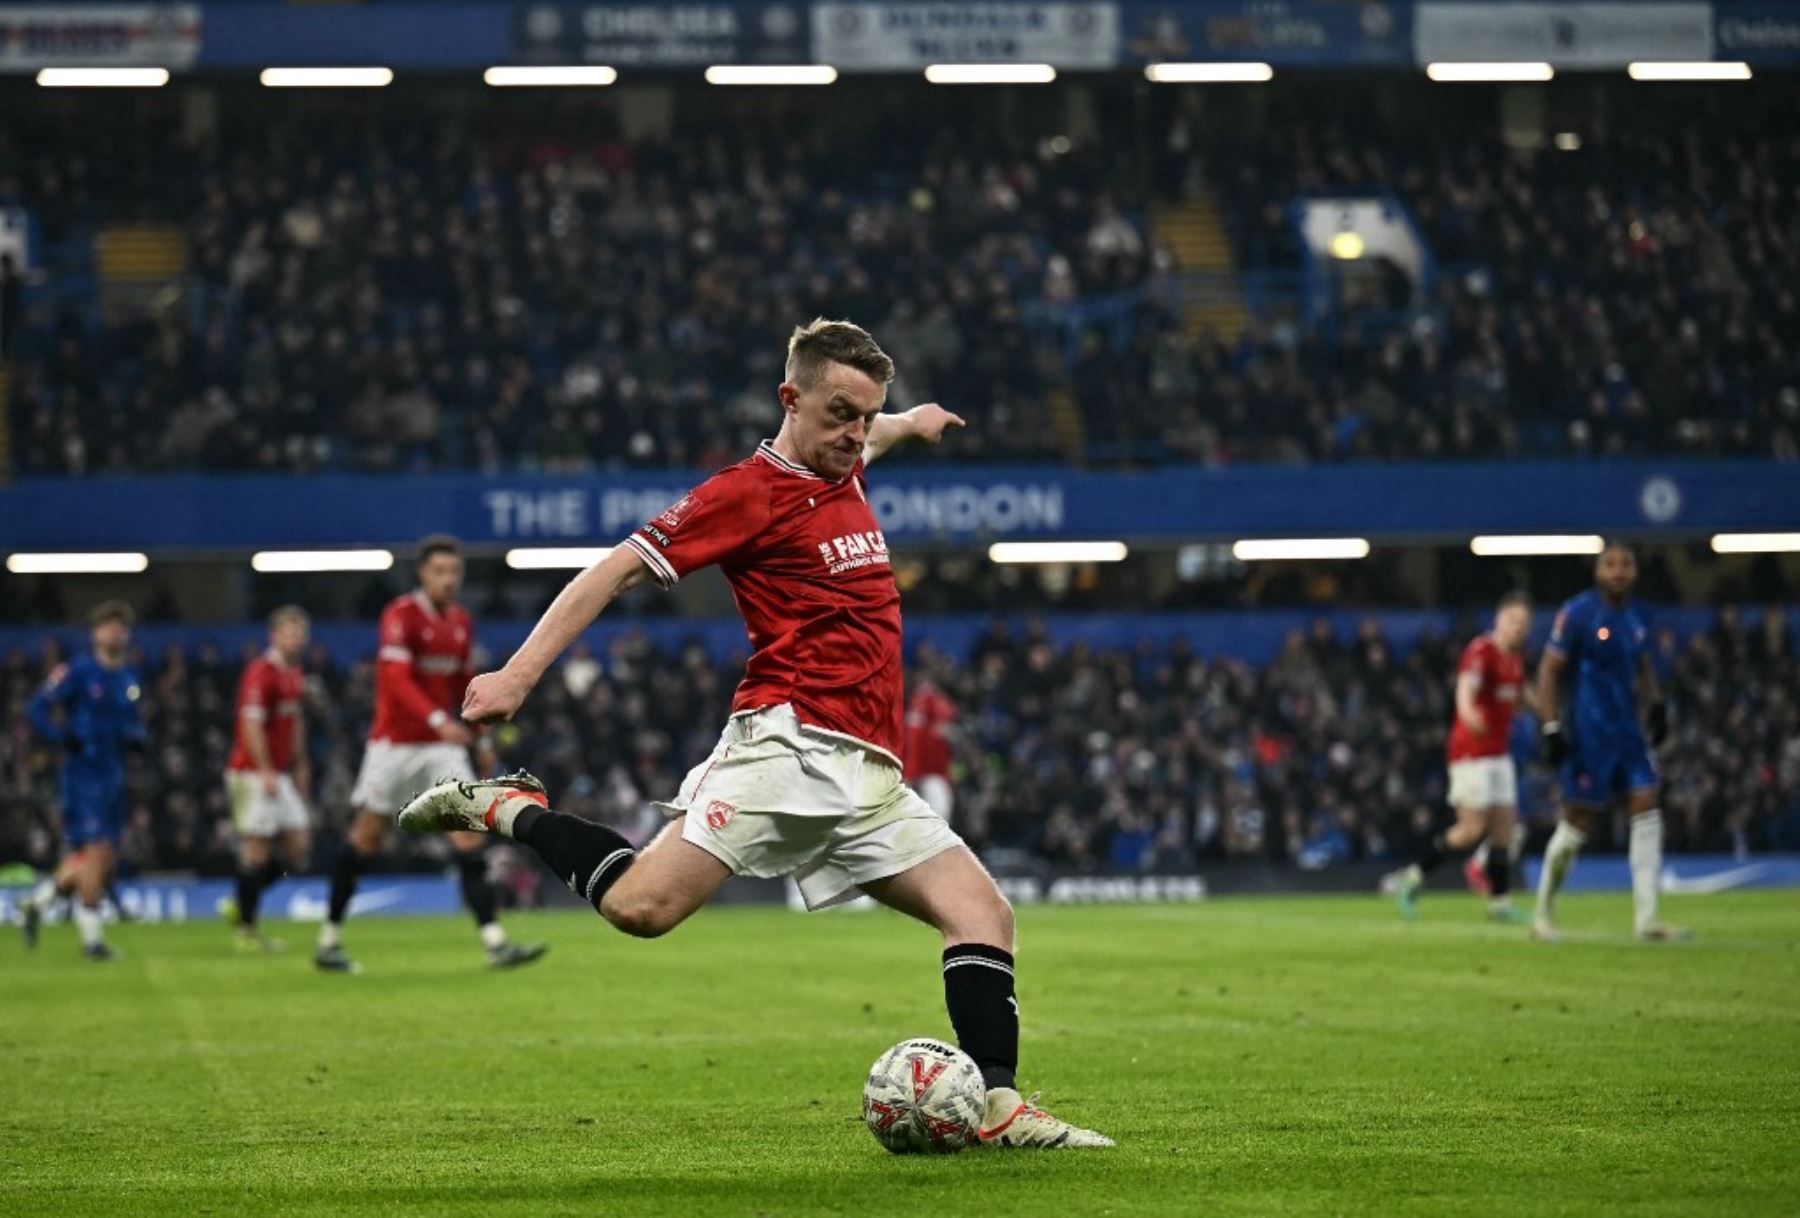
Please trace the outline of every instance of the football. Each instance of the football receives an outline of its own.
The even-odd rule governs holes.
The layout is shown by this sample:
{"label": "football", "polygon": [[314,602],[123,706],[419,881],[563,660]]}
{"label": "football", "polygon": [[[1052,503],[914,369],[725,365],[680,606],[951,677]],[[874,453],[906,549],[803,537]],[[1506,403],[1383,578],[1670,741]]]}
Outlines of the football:
{"label": "football", "polygon": [[878,1142],[892,1153],[953,1153],[974,1142],[985,1113],[985,1086],[976,1062],[962,1051],[933,1039],[921,1038],[901,1042],[879,1057],[869,1071],[864,1089],[863,1112],[865,1123]]}

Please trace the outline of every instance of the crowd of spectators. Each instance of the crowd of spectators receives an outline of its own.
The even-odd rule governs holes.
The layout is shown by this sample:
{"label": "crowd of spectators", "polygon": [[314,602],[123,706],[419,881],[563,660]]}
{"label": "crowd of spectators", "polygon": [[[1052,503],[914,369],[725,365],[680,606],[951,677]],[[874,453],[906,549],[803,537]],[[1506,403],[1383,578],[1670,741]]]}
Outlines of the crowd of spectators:
{"label": "crowd of spectators", "polygon": [[[1428,634],[1402,652],[1371,622],[1351,638],[1335,637],[1327,624],[1292,636],[1272,664],[1198,655],[1180,643],[1130,652],[1054,646],[1038,629],[997,626],[955,658],[921,645],[911,675],[936,682],[960,709],[952,735],[957,829],[991,860],[1079,869],[1184,870],[1233,858],[1320,869],[1391,856],[1432,826],[1444,807],[1443,743],[1451,712],[1456,642]],[[1800,675],[1792,624],[1772,610],[1753,625],[1726,609],[1713,629],[1681,641],[1665,630],[1655,648],[1672,704],[1674,733],[1662,757],[1670,848],[1683,852],[1800,849]],[[527,766],[546,780],[556,807],[613,824],[641,842],[661,823],[649,801],[670,797],[686,768],[707,754],[726,715],[740,660],[717,662],[698,644],[666,652],[629,633],[597,655],[579,647],[538,689],[518,719],[495,736],[504,764]],[[153,747],[131,763],[127,866],[229,871],[232,844],[221,774],[229,750],[236,672],[244,658],[203,646],[139,657]],[[22,704],[57,656],[49,645],[36,655],[15,651],[1,663],[0,858],[46,864],[53,857],[57,754],[30,735]],[[320,647],[309,657],[306,701],[322,859],[335,850],[371,709],[372,669],[366,660],[341,668]],[[1539,846],[1555,815],[1551,776],[1531,758],[1532,725],[1521,720],[1514,733],[1526,765],[1522,800]]]}
{"label": "crowd of spectators", "polygon": [[[96,328],[66,301],[15,338],[14,449],[22,470],[584,468],[716,464],[773,429],[781,343],[794,322],[822,313],[864,321],[900,361],[894,405],[943,397],[974,424],[941,459],[1265,461],[1659,453],[1800,457],[1800,370],[1795,349],[1800,159],[1791,125],[1697,111],[1685,122],[1590,133],[1578,151],[1524,150],[1504,140],[1489,111],[1347,107],[1327,89],[1296,91],[1258,120],[1176,115],[1151,124],[1115,97],[1068,137],[1057,105],[1023,118],[999,94],[948,110],[892,93],[778,122],[755,108],[712,107],[666,136],[620,135],[589,114],[580,123],[402,99],[363,118],[246,98],[203,130],[171,121],[108,142],[108,123],[82,108],[0,139],[0,201],[18,198],[65,236],[105,219],[157,217],[185,226],[194,287],[182,305]],[[1180,313],[1180,271],[1148,223],[1156,202],[1211,195],[1250,278],[1299,264],[1287,203],[1301,193],[1373,189],[1406,203],[1441,270],[1428,298],[1359,309],[1328,333],[1261,311],[1239,339],[1193,330]]]}

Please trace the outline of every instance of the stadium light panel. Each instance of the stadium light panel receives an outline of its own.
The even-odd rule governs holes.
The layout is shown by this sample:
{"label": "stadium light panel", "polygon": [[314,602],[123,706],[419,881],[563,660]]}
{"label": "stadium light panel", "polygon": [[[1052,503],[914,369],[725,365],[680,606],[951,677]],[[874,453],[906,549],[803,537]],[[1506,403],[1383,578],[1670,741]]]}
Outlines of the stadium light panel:
{"label": "stadium light panel", "polygon": [[1153,83],[1175,84],[1180,83],[1258,83],[1270,81],[1275,73],[1268,63],[1240,63],[1161,63],[1148,65],[1145,69],[1146,78]]}
{"label": "stadium light panel", "polygon": [[1054,82],[1057,74],[1054,66],[1042,63],[1019,63],[1015,64],[937,64],[928,66],[924,73],[926,80],[934,84],[1041,84]]}
{"label": "stadium light panel", "polygon": [[608,87],[616,82],[618,74],[614,67],[599,65],[569,65],[565,66],[496,66],[486,69],[483,75],[484,83],[492,87]]}
{"label": "stadium light panel", "polygon": [[1473,555],[1486,557],[1588,555],[1598,555],[1605,544],[1599,535],[1492,535],[1474,537],[1469,544]]}
{"label": "stadium light panel", "polygon": [[1353,231],[1343,231],[1333,235],[1329,243],[1329,250],[1333,257],[1340,260],[1351,261],[1359,259],[1365,254],[1366,244],[1361,235]]}
{"label": "stadium light panel", "polygon": [[1630,78],[1639,81],[1740,81],[1752,79],[1752,71],[1746,62],[1631,62],[1627,69]]}
{"label": "stadium light panel", "polygon": [[613,547],[554,547],[550,548],[516,548],[508,551],[505,557],[506,566],[518,570],[584,569],[604,559],[612,553]]}
{"label": "stadium light panel", "polygon": [[351,87],[378,88],[391,84],[394,77],[393,71],[385,67],[273,67],[262,70],[259,79],[263,86],[273,88]]}
{"label": "stadium light panel", "polygon": [[148,559],[145,554],[133,552],[112,552],[108,553],[14,553],[6,558],[6,569],[13,574],[136,574],[148,569]]}
{"label": "stadium light panel", "polygon": [[719,86],[821,86],[833,84],[838,78],[837,68],[827,65],[715,65],[707,68],[704,75],[707,83]]}
{"label": "stadium light panel", "polygon": [[1554,137],[1554,145],[1559,151],[1570,152],[1578,151],[1582,146],[1582,139],[1578,133],[1570,131],[1556,133]]}
{"label": "stadium light panel", "polygon": [[1126,544],[1118,541],[1085,541],[1081,542],[1004,542],[991,544],[988,552],[989,560],[997,564],[1039,564],[1093,562],[1116,562],[1124,560],[1129,552]]}
{"label": "stadium light panel", "polygon": [[394,555],[386,549],[363,549],[359,550],[293,551],[259,551],[252,556],[251,564],[254,570],[263,573],[309,573],[343,571],[382,571],[390,569],[394,563]]}
{"label": "stadium light panel", "polygon": [[155,88],[165,86],[171,77],[168,69],[160,67],[120,67],[100,68],[46,67],[37,72],[36,81],[38,86],[48,88]]}
{"label": "stadium light panel", "polygon": [[1490,82],[1547,82],[1554,78],[1554,70],[1548,62],[1452,62],[1448,63],[1432,63],[1427,66],[1427,75],[1432,81],[1461,83]]}
{"label": "stadium light panel", "polygon": [[1239,561],[1328,560],[1357,559],[1365,558],[1370,552],[1370,542],[1361,538],[1324,538],[1320,539],[1250,539],[1236,541],[1232,547],[1232,556]]}
{"label": "stadium light panel", "polygon": [[1711,547],[1714,552],[1722,554],[1757,553],[1777,553],[1800,552],[1800,533],[1758,533],[1754,534],[1717,534],[1711,540]]}

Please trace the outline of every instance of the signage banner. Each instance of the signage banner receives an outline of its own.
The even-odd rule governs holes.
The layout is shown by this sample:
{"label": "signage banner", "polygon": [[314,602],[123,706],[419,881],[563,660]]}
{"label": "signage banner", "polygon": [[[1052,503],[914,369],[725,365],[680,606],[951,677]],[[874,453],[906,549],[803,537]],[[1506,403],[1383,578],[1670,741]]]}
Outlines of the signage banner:
{"label": "signage banner", "polygon": [[1048,63],[1060,69],[1087,70],[1115,67],[1119,53],[1119,11],[1113,3],[923,2],[915,3],[821,3],[812,7],[813,52],[816,61],[848,71],[916,70],[938,63]]}
{"label": "signage banner", "polygon": [[1219,0],[1213,3],[1129,3],[1124,12],[1125,55],[1130,62],[1235,61],[1267,62],[1275,66],[1398,66],[1411,64],[1411,6],[1403,2],[1332,3],[1327,0]]}
{"label": "signage banner", "polygon": [[610,4],[574,5],[532,4],[519,9],[514,33],[520,60],[529,63],[590,63],[621,67],[685,67],[721,64],[800,64],[808,62],[806,8],[799,4],[675,3]]}
{"label": "signage banner", "polygon": [[1422,3],[1417,6],[1414,27],[1415,53],[1419,63],[1456,61],[1545,62],[1563,68],[1621,68],[1633,61],[1698,61],[1712,58],[1713,18],[1711,5],[1703,3]]}
{"label": "signage banner", "polygon": [[115,67],[132,66],[191,67],[200,58],[202,10],[197,4],[83,5],[0,6],[0,72],[26,72],[49,66]]}

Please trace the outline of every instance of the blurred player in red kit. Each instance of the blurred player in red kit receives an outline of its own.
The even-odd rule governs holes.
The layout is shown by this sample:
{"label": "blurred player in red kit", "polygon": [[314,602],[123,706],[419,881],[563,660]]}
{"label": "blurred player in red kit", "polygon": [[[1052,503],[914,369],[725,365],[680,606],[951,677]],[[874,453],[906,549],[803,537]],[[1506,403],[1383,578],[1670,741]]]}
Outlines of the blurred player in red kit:
{"label": "blurred player in red kit", "polygon": [[[465,570],[459,541],[436,534],[420,543],[416,564],[419,587],[387,604],[380,618],[376,671],[376,706],[367,747],[352,791],[353,819],[332,877],[327,918],[319,938],[314,962],[325,971],[352,972],[358,968],[344,953],[340,936],[361,872],[380,850],[395,811],[414,794],[443,779],[466,780],[476,777],[468,755],[478,736],[457,714],[472,674],[474,627],[470,613],[457,602]],[[543,945],[513,945],[498,922],[496,892],[487,877],[484,835],[464,833],[451,836],[465,903],[473,915],[491,967],[507,968],[537,960],[546,950]],[[483,769],[494,769],[491,751],[482,740]]]}
{"label": "blurred player in red kit", "polygon": [[269,647],[245,667],[238,685],[234,746],[226,772],[227,795],[238,840],[239,867],[231,913],[239,948],[264,952],[280,945],[261,936],[257,928],[259,907],[265,889],[286,869],[298,871],[306,865],[310,826],[304,794],[310,789],[303,707],[305,675],[300,662],[310,634],[310,620],[304,609],[285,605],[270,616]]}
{"label": "blurred player in red kit", "polygon": [[1453,827],[1433,834],[1412,863],[1389,876],[1384,885],[1394,892],[1403,917],[1416,917],[1418,897],[1426,874],[1452,854],[1466,853],[1485,841],[1490,843],[1486,874],[1491,916],[1501,921],[1524,921],[1509,901],[1512,861],[1508,855],[1517,822],[1517,776],[1509,746],[1514,709],[1527,697],[1522,649],[1531,624],[1531,604],[1523,593],[1511,593],[1499,603],[1493,630],[1470,641],[1458,665],[1455,692],[1455,715],[1447,745],[1450,780],[1448,798],[1457,818]]}
{"label": "blurred player in red kit", "polygon": [[930,673],[929,664],[921,664],[922,670],[907,705],[905,723],[905,779],[948,825],[954,822],[954,788],[950,778],[952,755],[951,731],[957,717],[957,707]]}

